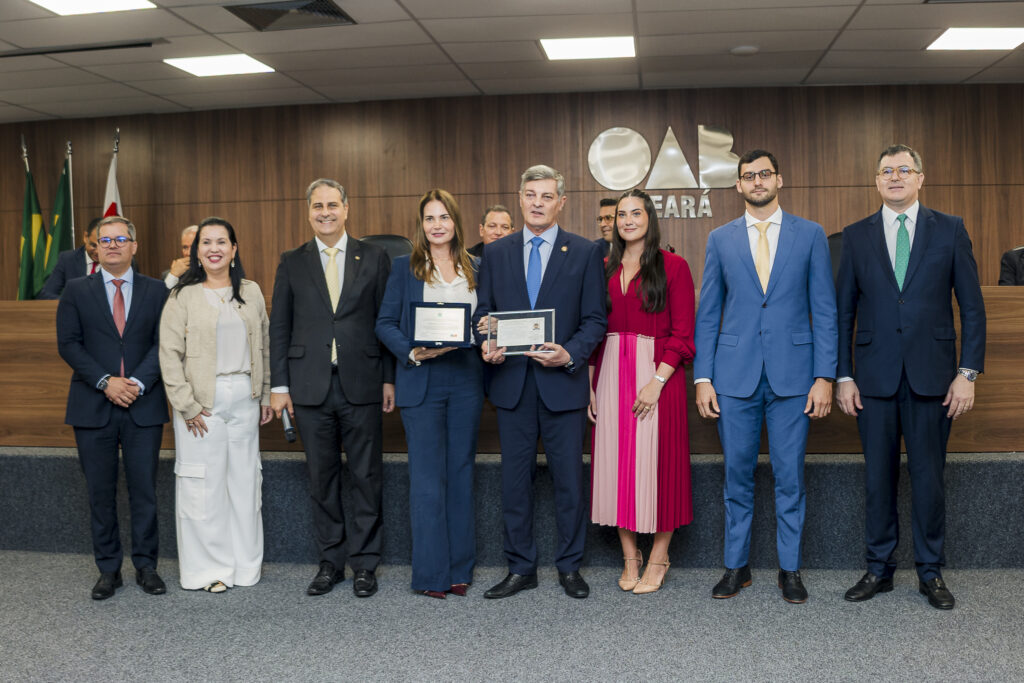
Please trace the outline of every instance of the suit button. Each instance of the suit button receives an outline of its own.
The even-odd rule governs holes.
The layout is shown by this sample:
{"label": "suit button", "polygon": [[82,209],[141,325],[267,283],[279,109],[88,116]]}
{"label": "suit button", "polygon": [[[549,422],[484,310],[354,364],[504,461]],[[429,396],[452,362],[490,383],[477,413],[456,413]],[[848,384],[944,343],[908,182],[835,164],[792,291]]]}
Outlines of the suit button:
{"label": "suit button", "polygon": [[762,308],[767,308],[767,304],[765,303],[763,303],[762,306]]}
{"label": "suit button", "polygon": [[900,304],[904,304],[904,300],[903,299],[899,299],[898,302]]}
{"label": "suit button", "polygon": [[897,334],[902,334],[902,330],[903,329],[899,328],[896,330]]}

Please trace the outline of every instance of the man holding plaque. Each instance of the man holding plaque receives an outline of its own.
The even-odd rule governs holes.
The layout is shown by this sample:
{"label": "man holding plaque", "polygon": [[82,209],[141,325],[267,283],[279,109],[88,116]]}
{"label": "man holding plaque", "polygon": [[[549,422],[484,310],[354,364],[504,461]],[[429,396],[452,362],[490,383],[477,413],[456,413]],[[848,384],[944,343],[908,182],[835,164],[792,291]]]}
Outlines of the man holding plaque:
{"label": "man holding plaque", "polygon": [[[587,598],[589,587],[579,572],[583,552],[587,511],[583,495],[582,453],[586,407],[589,401],[588,358],[606,332],[605,285],[600,247],[589,240],[563,230],[556,221],[566,201],[563,175],[549,166],[537,165],[522,174],[519,198],[525,226],[521,238],[507,237],[488,246],[480,266],[476,321],[480,322],[483,360],[493,365],[488,398],[496,405],[502,452],[502,494],[504,518],[504,550],[510,570],[506,578],[485,593],[486,598],[504,598],[537,585],[537,549],[533,533],[533,482],[536,472],[536,443],[541,437],[554,483],[558,544],[555,558],[560,583],[570,597]],[[501,330],[502,319],[512,322],[513,335]],[[533,345],[536,324],[545,342]],[[495,335],[506,346],[497,346]]]}

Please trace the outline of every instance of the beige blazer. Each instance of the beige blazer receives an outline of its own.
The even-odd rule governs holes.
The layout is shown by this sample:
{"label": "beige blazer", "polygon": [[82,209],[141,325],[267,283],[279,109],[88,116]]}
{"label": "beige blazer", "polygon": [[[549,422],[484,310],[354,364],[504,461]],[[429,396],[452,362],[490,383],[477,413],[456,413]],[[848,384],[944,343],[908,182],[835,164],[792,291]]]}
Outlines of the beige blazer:
{"label": "beige blazer", "polygon": [[[171,405],[185,419],[192,419],[204,409],[211,410],[213,406],[216,376],[217,342],[216,336],[219,311],[208,303],[201,282],[186,287],[168,296],[160,321],[159,358],[163,382]],[[251,361],[250,372],[252,397],[259,399],[262,405],[269,405],[270,394],[269,341],[269,324],[264,297],[258,284],[252,281],[242,279],[240,293],[246,304],[232,302],[245,324],[248,334]]]}

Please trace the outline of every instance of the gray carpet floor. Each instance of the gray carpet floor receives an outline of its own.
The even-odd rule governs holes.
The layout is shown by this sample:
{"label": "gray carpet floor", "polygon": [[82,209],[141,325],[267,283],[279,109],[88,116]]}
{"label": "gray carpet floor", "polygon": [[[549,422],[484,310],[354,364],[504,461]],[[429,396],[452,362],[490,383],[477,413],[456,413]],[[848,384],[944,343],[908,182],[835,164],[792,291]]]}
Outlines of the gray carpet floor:
{"label": "gray carpet floor", "polygon": [[1024,681],[1024,597],[1019,589],[1023,570],[947,570],[946,578],[959,603],[951,613],[933,610],[919,593],[913,571],[898,572],[895,590],[860,605],[843,602],[842,593],[860,574],[852,571],[808,570],[803,574],[812,598],[803,606],[782,602],[772,570],[754,571],[754,585],[731,600],[712,601],[709,591],[721,572],[714,569],[672,569],[663,591],[643,597],[620,592],[615,584],[619,570],[608,568],[583,569],[593,591],[589,600],[572,600],[561,593],[553,568],[542,569],[540,588],[500,601],[483,600],[482,591],[505,575],[502,567],[479,568],[469,597],[435,600],[410,593],[408,566],[383,566],[379,572],[381,590],[373,599],[355,599],[348,579],[327,596],[311,598],[303,593],[316,568],[309,565],[267,564],[260,584],[215,595],[180,590],[175,562],[165,561],[159,569],[170,587],[166,596],[146,596],[134,583],[134,571],[126,564],[125,585],[110,601],[94,602],[87,595],[97,575],[91,557],[3,550],[0,554],[0,681],[406,681],[564,680],[823,681]]}

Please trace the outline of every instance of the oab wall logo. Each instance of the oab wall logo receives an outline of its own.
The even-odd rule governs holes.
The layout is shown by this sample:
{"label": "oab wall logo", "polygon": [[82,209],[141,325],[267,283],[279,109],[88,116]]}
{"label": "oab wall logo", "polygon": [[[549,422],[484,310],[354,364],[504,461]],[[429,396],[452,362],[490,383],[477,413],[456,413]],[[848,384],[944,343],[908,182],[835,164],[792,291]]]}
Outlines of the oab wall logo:
{"label": "oab wall logo", "polygon": [[[660,150],[652,166],[651,148],[647,141],[639,132],[627,127],[614,127],[601,132],[591,144],[588,155],[589,168],[595,180],[608,189],[622,191],[638,186],[647,177],[645,187],[655,204],[659,218],[712,218],[709,190],[715,188],[733,188],[737,179],[737,165],[739,157],[732,152],[733,137],[730,131],[717,127],[698,125],[699,180],[695,177],[671,127],[667,128]],[[702,188],[701,194],[654,192],[660,190],[682,190]]]}

